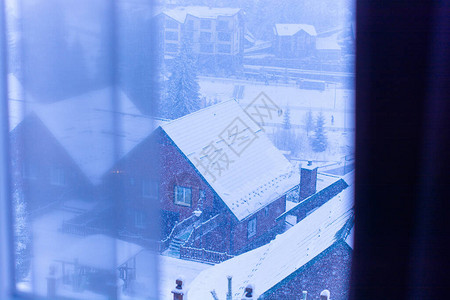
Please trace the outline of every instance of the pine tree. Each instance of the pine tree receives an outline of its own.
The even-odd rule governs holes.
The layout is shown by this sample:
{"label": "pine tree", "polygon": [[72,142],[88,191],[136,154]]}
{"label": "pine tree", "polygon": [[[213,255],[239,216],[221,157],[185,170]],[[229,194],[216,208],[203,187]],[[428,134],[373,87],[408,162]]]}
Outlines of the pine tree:
{"label": "pine tree", "polygon": [[325,118],[321,112],[320,112],[316,120],[313,139],[312,137],[311,142],[311,144],[313,151],[317,152],[321,152],[325,151],[328,145],[326,133],[324,127],[325,122]]}
{"label": "pine tree", "polygon": [[313,115],[311,109],[306,113],[305,118],[305,124],[307,135],[308,136],[309,136],[309,132],[313,130],[314,126],[314,122]]}
{"label": "pine tree", "polygon": [[197,73],[195,59],[191,49],[190,45],[186,43],[182,43],[179,55],[174,60],[172,72],[168,81],[168,90],[166,100],[163,104],[166,117],[173,119],[178,118],[196,111],[200,109],[200,95],[199,91],[200,89],[197,78]]}
{"label": "pine tree", "polygon": [[290,110],[289,105],[286,109],[286,110],[283,117],[283,129],[290,130],[292,126],[291,127],[290,116]]}

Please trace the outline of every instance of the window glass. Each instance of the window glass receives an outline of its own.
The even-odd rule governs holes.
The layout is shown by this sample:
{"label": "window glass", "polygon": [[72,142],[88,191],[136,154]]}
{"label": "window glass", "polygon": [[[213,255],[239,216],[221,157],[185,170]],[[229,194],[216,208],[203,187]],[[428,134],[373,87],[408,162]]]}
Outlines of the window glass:
{"label": "window glass", "polygon": [[203,29],[211,29],[211,24],[212,24],[211,20],[201,20],[200,23],[200,28]]}
{"label": "window glass", "polygon": [[218,20],[216,29],[219,31],[226,31],[228,30],[228,26],[229,22],[227,21],[219,21]]}
{"label": "window glass", "polygon": [[175,186],[175,204],[186,206],[191,206],[192,196],[192,192],[191,188],[184,187],[180,186]]}
{"label": "window glass", "polygon": [[248,226],[248,236],[249,238],[254,236],[256,233],[256,217],[255,219],[249,220],[248,223],[247,228]]}
{"label": "window glass", "polygon": [[230,41],[231,39],[231,34],[227,32],[218,32],[218,37],[219,41]]}
{"label": "window glass", "polygon": [[200,32],[200,41],[203,42],[207,42],[211,41],[212,34],[209,32]]}
{"label": "window glass", "polygon": [[166,43],[165,51],[166,49],[166,51],[171,53],[178,52],[178,44],[172,43]]}
{"label": "window glass", "polygon": [[178,40],[178,32],[174,31],[166,31],[165,38],[167,40],[174,40],[174,41]]}
{"label": "window glass", "polygon": [[159,185],[157,181],[149,179],[144,179],[142,182],[142,194],[144,197],[153,198],[158,198]]}
{"label": "window glass", "polygon": [[214,48],[214,44],[210,43],[204,43],[200,44],[200,52],[207,53],[212,53]]}

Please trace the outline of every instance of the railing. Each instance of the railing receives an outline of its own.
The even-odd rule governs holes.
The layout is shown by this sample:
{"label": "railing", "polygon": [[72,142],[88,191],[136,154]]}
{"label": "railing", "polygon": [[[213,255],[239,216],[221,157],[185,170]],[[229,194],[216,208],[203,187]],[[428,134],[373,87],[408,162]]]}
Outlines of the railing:
{"label": "railing", "polygon": [[214,264],[223,262],[233,257],[233,256],[226,253],[216,252],[216,251],[194,248],[181,246],[180,249],[180,258],[182,259],[186,259],[204,262],[214,263]]}
{"label": "railing", "polygon": [[109,230],[102,228],[88,226],[85,224],[77,224],[65,221],[64,221],[62,225],[61,230],[62,232],[75,235],[84,236],[96,234],[106,234],[110,232]]}
{"label": "railing", "polygon": [[169,246],[172,239],[174,237],[181,232],[198,220],[198,219],[199,218],[194,215],[191,216],[178,223],[176,223],[169,234],[164,240],[160,241],[159,247],[159,251],[162,252],[166,250]]}
{"label": "railing", "polygon": [[194,226],[193,230],[186,241],[183,246],[191,246],[197,238],[211,231],[219,226],[225,222],[225,217],[221,214],[219,214],[215,216],[202,223],[198,226]]}

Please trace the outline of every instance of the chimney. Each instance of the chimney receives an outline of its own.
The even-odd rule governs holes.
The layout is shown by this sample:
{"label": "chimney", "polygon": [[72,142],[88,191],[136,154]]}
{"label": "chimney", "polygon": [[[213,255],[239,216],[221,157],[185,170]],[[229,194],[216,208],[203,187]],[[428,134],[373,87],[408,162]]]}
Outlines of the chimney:
{"label": "chimney", "polygon": [[228,291],[226,297],[227,300],[232,300],[232,276],[227,276],[228,282]]}
{"label": "chimney", "polygon": [[183,284],[183,280],[180,278],[179,277],[176,281],[176,285],[175,289],[172,290],[173,295],[174,293],[173,300],[183,300],[183,298],[185,291],[184,291],[182,286]]}
{"label": "chimney", "polygon": [[305,166],[300,166],[300,180],[299,197],[299,201],[300,201],[316,193],[317,173],[317,166],[313,165],[312,161],[308,161],[307,165]]}
{"label": "chimney", "polygon": [[303,297],[302,300],[307,300],[307,291],[303,291],[302,293]]}
{"label": "chimney", "polygon": [[320,294],[320,300],[330,300],[330,291],[325,289],[326,290],[323,290]]}
{"label": "chimney", "polygon": [[251,300],[256,299],[253,296],[253,291],[254,289],[252,285],[250,283],[245,289],[244,294],[242,298],[242,300]]}

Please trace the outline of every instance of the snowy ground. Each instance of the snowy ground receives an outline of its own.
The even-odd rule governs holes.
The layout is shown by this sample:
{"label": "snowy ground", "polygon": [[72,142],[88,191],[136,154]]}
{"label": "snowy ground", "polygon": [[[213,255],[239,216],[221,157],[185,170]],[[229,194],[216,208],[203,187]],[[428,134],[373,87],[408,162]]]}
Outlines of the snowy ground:
{"label": "snowy ground", "polygon": [[[284,84],[272,85],[266,85],[261,82],[232,79],[201,77],[199,81],[201,89],[200,94],[205,97],[207,101],[214,101],[216,98],[219,102],[232,99],[235,85],[240,85],[244,86],[243,99],[239,100],[240,104],[244,107],[251,103],[262,91],[284,111],[288,105],[291,111],[291,123],[295,125],[304,125],[304,116],[307,111],[311,109],[314,115],[321,111],[325,116],[326,122],[325,126],[333,128],[337,130],[350,129],[354,129],[354,91],[346,89],[336,88],[334,84],[328,85],[325,91],[310,90],[300,89],[293,84],[289,85]],[[278,117],[275,115],[273,123],[281,123],[283,119],[282,115]],[[335,117],[332,125],[331,123],[331,116]]]}
{"label": "snowy ground", "polygon": [[[201,95],[206,98],[207,103],[221,102],[232,99],[235,86],[244,86],[243,98],[238,100],[242,107],[249,105],[262,91],[284,112],[289,108],[292,127],[291,131],[299,138],[296,142],[298,152],[293,156],[298,159],[328,162],[339,162],[345,156],[353,153],[354,143],[354,90],[336,88],[335,84],[328,84],[325,91],[299,89],[295,84],[274,84],[266,85],[262,82],[220,78],[200,77],[199,83],[201,88]],[[306,114],[310,109],[314,119],[321,112],[326,120],[324,126],[327,132],[328,142],[328,147],[326,151],[321,153],[316,153],[311,149],[308,137],[305,130],[305,124]],[[266,132],[270,137],[276,133],[277,129],[283,122],[283,113],[279,115],[273,114],[271,119],[267,121]]]}
{"label": "snowy ground", "polygon": [[159,273],[160,277],[160,291],[159,289],[160,300],[169,300],[173,299],[173,295],[171,292],[175,287],[175,281],[178,277],[182,277],[184,281],[184,287],[188,290],[190,284],[200,272],[207,268],[211,267],[211,265],[195,262],[178,259],[166,256],[160,256],[160,261],[159,259],[160,267],[159,265],[160,271]]}

